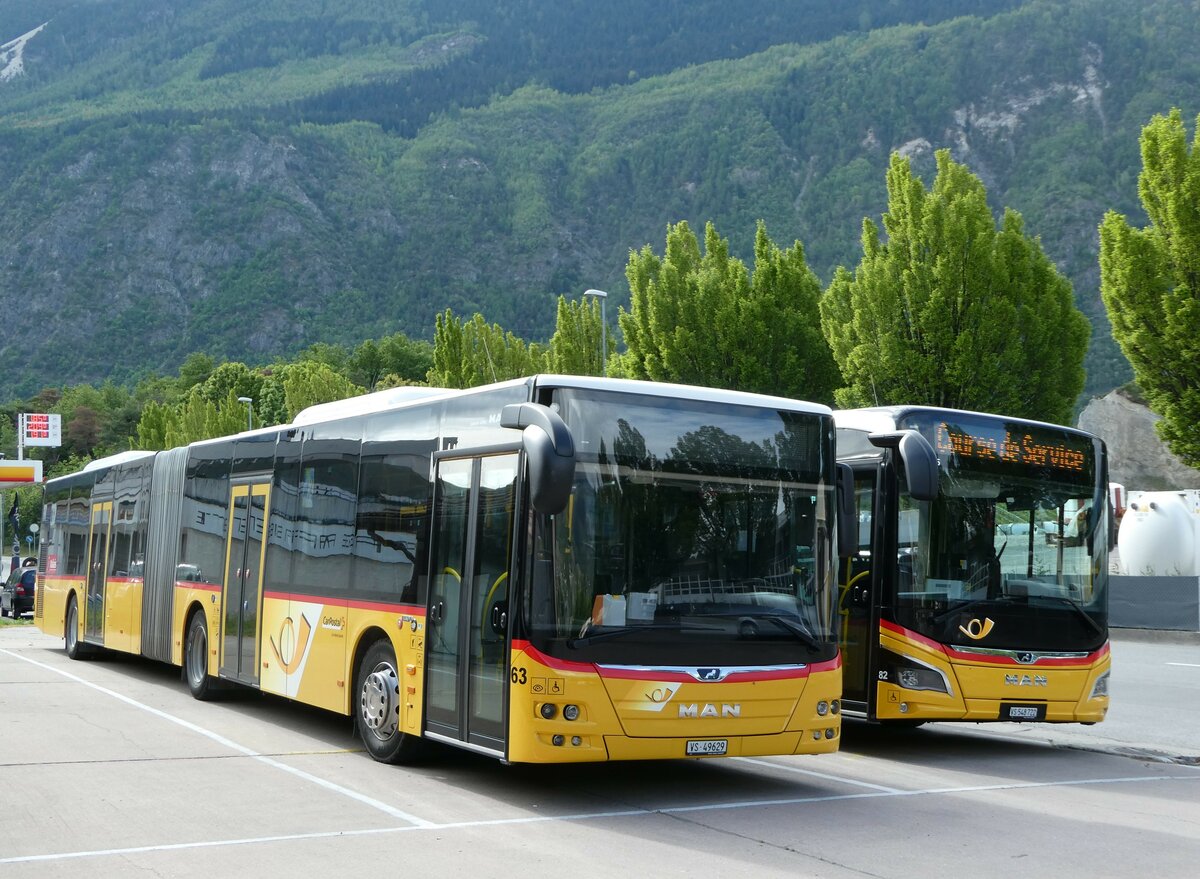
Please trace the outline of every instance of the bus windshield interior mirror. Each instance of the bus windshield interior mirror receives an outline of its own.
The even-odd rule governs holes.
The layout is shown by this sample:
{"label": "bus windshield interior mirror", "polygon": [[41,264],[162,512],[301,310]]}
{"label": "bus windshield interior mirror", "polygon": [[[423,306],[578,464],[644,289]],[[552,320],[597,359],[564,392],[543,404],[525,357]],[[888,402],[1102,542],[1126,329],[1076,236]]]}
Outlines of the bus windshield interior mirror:
{"label": "bus windshield interior mirror", "polygon": [[939,469],[936,454],[927,440],[912,429],[894,432],[869,434],[868,440],[877,447],[897,449],[904,466],[908,481],[908,492],[913,499],[920,501],[932,501],[937,497]]}
{"label": "bus windshield interior mirror", "polygon": [[839,558],[849,558],[856,553],[858,546],[858,528],[857,513],[855,505],[854,476],[852,468],[848,464],[841,463],[837,465],[837,496],[838,508],[837,541]]}
{"label": "bus windshield interior mirror", "polygon": [[522,443],[527,456],[531,504],[536,511],[546,514],[558,513],[565,508],[573,485],[575,466],[575,447],[569,428],[556,412],[539,404],[527,402],[506,405],[501,412],[501,425],[506,428],[522,430]]}

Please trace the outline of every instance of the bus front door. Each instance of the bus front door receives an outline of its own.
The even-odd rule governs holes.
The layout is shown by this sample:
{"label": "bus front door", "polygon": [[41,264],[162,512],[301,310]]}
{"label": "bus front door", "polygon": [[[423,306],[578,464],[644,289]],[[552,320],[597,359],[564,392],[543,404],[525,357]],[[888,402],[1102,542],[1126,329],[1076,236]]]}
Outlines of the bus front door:
{"label": "bus front door", "polygon": [[263,565],[265,554],[266,517],[269,506],[270,480],[236,482],[231,486],[226,547],[226,561],[223,594],[220,675],[254,686],[259,680],[259,633],[262,605]]}
{"label": "bus front door", "polygon": [[437,454],[431,553],[431,576],[426,643],[426,731],[434,737],[456,741],[490,753],[504,754],[506,698],[508,690],[508,580],[513,548],[513,516],[519,460],[517,452],[506,452],[468,457]]}
{"label": "bus front door", "polygon": [[91,520],[84,614],[84,639],[90,643],[104,644],[104,621],[106,574],[108,567],[109,539],[113,505],[111,501],[94,503],[91,509]]}
{"label": "bus front door", "polygon": [[881,572],[877,571],[879,556],[875,549],[876,520],[877,472],[872,470],[855,470],[854,482],[857,537],[855,554],[847,560],[842,558],[839,589],[840,643],[843,660],[843,700],[848,710],[866,712],[874,708],[868,704],[875,690],[873,670],[878,647],[877,583]]}

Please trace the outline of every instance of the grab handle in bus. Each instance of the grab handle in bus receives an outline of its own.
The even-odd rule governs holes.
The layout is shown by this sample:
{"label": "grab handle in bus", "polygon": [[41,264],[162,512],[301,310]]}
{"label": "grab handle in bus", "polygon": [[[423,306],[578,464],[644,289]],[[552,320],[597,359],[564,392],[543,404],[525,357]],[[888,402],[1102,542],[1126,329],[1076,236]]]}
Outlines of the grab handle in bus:
{"label": "grab handle in bus", "polygon": [[927,440],[913,429],[893,432],[868,434],[868,440],[877,447],[896,449],[904,466],[907,479],[909,496],[919,501],[932,501],[937,497],[939,468],[936,454]]}
{"label": "grab handle in bus", "polygon": [[548,407],[532,402],[505,405],[501,413],[501,427],[522,430],[522,443],[527,456],[531,502],[535,510],[542,513],[559,513],[565,508],[573,485],[576,459],[573,438],[569,429],[560,416]]}

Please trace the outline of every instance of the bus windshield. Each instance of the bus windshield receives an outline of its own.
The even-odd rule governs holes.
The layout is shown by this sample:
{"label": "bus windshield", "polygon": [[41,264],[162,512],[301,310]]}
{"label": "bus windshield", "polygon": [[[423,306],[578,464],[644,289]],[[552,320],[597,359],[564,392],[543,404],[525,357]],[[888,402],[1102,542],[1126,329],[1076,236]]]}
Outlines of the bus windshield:
{"label": "bus windshield", "polygon": [[1091,650],[1107,639],[1108,515],[1102,478],[1097,475],[1094,442],[1086,436],[1045,426],[956,415],[954,422],[905,424],[923,432],[937,451],[940,469],[938,497],[932,502],[916,502],[905,496],[900,503],[898,527],[899,578],[895,598],[896,621],[938,641],[968,647],[989,634],[988,645],[1020,650]]}
{"label": "bus windshield", "polygon": [[576,437],[577,465],[574,490],[564,513],[539,518],[528,620],[535,647],[562,659],[627,665],[744,667],[832,660],[837,650],[831,621],[833,596],[833,467],[830,417],[821,414],[657,397],[641,398],[589,390],[560,389],[554,403]]}

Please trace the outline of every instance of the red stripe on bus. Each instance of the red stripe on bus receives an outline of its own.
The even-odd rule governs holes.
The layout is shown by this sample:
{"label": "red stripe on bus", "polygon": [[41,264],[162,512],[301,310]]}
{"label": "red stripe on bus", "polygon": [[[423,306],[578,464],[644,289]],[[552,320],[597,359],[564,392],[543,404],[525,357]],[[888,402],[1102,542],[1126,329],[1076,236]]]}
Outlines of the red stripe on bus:
{"label": "red stripe on bus", "polygon": [[218,593],[222,591],[222,584],[212,584],[193,581],[175,581],[175,587],[178,589],[184,589],[214,592]]}
{"label": "red stripe on bus", "polygon": [[[948,658],[968,662],[1027,668],[1028,664],[1018,662],[1014,657],[979,654],[956,649],[953,645],[943,644],[892,622],[880,620],[880,628],[892,634],[920,644],[932,650],[945,654]],[[1084,667],[1092,665],[1111,651],[1108,642],[1083,658],[1059,658],[1047,657],[1039,658],[1036,664],[1040,667]],[[1039,653],[1036,649],[1028,652]]]}
{"label": "red stripe on bus", "polygon": [[[698,680],[690,673],[647,668],[643,669],[617,669],[600,667],[596,664],[570,661],[548,656],[534,647],[528,640],[516,640],[512,642],[513,651],[526,653],[533,660],[554,669],[569,672],[582,672],[599,674],[602,678],[643,680],[648,679],[686,682]],[[805,678],[812,674],[838,670],[841,665],[840,655],[831,660],[810,664],[800,668],[757,669],[753,671],[732,672],[720,682],[726,683]]]}
{"label": "red stripe on bus", "polygon": [[402,613],[424,617],[426,609],[422,606],[401,603],[381,602],[353,599],[332,599],[311,595],[273,591],[264,591],[264,597],[276,600],[318,604],[328,607],[347,608],[378,611]]}

